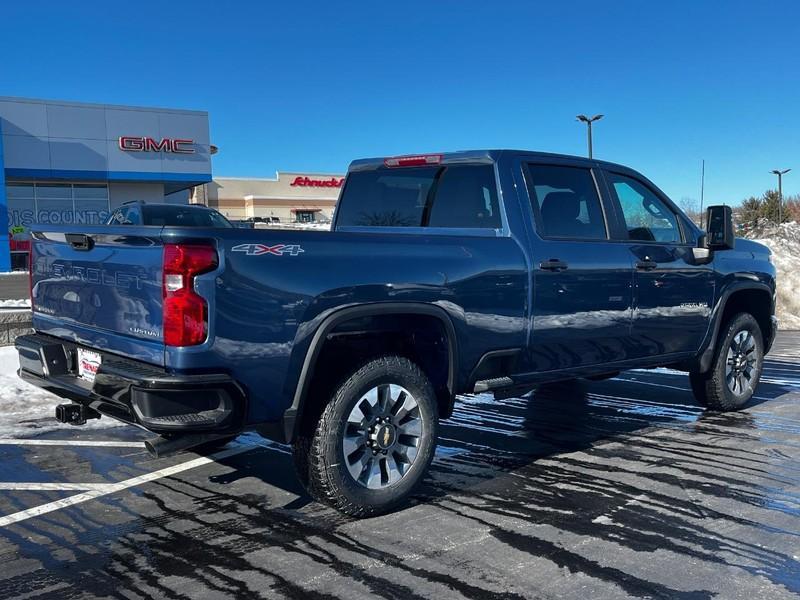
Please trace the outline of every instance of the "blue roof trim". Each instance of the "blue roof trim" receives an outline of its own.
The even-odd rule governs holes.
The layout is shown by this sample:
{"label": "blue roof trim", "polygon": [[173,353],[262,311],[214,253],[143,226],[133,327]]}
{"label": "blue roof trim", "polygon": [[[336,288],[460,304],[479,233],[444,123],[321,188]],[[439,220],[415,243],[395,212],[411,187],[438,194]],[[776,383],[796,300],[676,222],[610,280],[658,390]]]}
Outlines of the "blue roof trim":
{"label": "blue roof trim", "polygon": [[76,181],[80,180],[95,181],[132,181],[166,183],[178,182],[194,184],[209,183],[212,179],[212,174],[195,173],[132,172],[124,171],[104,171],[68,170],[9,168],[5,168],[5,176],[11,178],[17,178]]}

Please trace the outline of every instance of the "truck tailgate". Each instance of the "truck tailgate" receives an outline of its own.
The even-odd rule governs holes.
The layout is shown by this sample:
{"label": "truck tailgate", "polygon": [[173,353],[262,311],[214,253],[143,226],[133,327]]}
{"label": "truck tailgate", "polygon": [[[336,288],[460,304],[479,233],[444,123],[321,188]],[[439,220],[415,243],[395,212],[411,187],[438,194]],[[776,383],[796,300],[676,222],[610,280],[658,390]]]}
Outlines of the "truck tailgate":
{"label": "truck tailgate", "polygon": [[73,341],[89,348],[115,353],[159,365],[164,365],[162,297],[162,275],[163,247],[160,235],[161,227],[107,227],[81,227],[78,233],[70,233],[63,227],[55,227],[50,231],[35,232],[32,236],[31,258],[32,300],[34,327],[37,331]]}

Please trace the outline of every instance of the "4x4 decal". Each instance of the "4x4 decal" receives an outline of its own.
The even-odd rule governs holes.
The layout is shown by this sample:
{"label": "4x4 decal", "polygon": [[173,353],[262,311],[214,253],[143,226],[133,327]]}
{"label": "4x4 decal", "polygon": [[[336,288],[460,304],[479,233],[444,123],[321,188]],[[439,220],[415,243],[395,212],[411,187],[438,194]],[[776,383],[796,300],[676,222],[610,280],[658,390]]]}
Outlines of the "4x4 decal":
{"label": "4x4 decal", "polygon": [[260,244],[251,243],[249,244],[239,244],[231,249],[235,252],[243,252],[251,256],[257,256],[267,254],[282,256],[283,255],[296,256],[305,251],[297,244],[279,244],[271,246]]}

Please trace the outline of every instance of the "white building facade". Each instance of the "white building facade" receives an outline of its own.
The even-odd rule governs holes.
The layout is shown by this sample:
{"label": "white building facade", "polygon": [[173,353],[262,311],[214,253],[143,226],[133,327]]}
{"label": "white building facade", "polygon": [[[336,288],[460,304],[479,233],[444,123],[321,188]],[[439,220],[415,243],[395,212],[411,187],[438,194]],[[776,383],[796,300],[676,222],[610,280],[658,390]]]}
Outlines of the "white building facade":
{"label": "white building facade", "polygon": [[336,174],[278,172],[274,179],[262,178],[215,177],[211,182],[194,188],[190,202],[202,204],[215,208],[228,218],[239,220],[252,219],[277,222],[330,222],[344,179],[344,175]]}

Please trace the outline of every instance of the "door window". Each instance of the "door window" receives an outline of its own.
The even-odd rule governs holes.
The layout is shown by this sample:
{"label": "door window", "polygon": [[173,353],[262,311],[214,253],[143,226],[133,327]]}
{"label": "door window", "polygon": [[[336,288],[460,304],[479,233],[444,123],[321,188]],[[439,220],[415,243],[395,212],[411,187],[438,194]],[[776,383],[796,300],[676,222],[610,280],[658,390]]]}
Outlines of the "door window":
{"label": "door window", "polygon": [[628,234],[628,239],[632,240],[669,243],[678,243],[682,241],[676,215],[657,195],[637,180],[614,173],[608,173],[609,181],[617,197],[625,223]]}
{"label": "door window", "polygon": [[585,168],[546,165],[528,164],[529,183],[529,193],[539,233],[544,237],[587,239],[607,239],[607,232],[601,202],[590,170]]}

